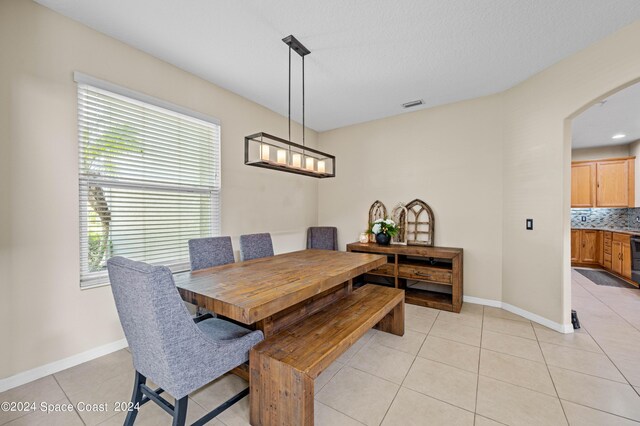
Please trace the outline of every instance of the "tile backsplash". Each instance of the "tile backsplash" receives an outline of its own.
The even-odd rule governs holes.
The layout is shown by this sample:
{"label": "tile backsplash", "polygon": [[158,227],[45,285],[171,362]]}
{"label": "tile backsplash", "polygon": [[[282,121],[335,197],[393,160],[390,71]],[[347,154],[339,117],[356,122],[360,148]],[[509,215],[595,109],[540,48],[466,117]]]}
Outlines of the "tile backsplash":
{"label": "tile backsplash", "polygon": [[629,229],[635,229],[640,230],[640,208],[571,208],[571,223],[572,227],[589,228],[606,228]]}

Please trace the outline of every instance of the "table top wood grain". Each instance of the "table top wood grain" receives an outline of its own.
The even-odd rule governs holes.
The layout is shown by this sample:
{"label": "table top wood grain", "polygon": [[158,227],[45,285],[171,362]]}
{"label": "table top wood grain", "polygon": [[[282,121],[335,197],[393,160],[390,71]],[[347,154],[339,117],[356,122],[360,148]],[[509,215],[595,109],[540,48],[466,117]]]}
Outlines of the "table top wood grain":
{"label": "table top wood grain", "polygon": [[364,253],[354,253],[311,249],[282,254],[270,257],[241,262],[190,272],[175,274],[176,285],[183,299],[217,313],[245,324],[252,324],[299,303],[386,263],[386,256]]}

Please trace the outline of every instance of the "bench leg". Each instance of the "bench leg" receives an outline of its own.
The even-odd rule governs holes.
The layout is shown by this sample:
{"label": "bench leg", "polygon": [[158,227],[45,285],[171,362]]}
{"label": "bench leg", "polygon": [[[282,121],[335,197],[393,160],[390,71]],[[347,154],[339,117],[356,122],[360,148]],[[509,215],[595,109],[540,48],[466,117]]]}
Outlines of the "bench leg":
{"label": "bench leg", "polygon": [[283,363],[251,351],[250,356],[250,425],[255,426],[270,426],[281,425],[312,426],[314,421],[314,380],[305,374],[298,371]]}
{"label": "bench leg", "polygon": [[404,324],[405,320],[404,309],[404,300],[397,305],[377,324],[375,328],[379,330],[400,336],[404,336]]}

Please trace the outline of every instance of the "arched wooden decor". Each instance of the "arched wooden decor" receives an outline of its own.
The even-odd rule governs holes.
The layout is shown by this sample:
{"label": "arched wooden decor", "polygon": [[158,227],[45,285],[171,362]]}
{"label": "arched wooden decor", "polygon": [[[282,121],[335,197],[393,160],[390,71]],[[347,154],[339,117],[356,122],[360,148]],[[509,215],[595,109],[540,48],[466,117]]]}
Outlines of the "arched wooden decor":
{"label": "arched wooden decor", "polygon": [[[370,206],[369,213],[367,229],[371,223],[378,219],[383,219],[387,218],[387,211],[385,206],[381,201],[377,200]],[[369,242],[375,242],[375,235],[371,234],[370,233],[369,238]]]}
{"label": "arched wooden decor", "polygon": [[403,203],[399,203],[392,209],[392,219],[396,224],[398,226],[399,230],[398,234],[394,237],[392,237],[391,244],[398,244],[407,245],[407,209]]}
{"label": "arched wooden decor", "polygon": [[407,227],[406,238],[407,244],[413,245],[434,246],[434,217],[431,208],[424,202],[418,199],[415,199],[406,206],[407,211],[406,222]]}
{"label": "arched wooden decor", "polygon": [[376,200],[371,206],[369,210],[369,224],[373,222],[378,219],[383,219],[387,218],[387,210],[384,204],[380,200]]}

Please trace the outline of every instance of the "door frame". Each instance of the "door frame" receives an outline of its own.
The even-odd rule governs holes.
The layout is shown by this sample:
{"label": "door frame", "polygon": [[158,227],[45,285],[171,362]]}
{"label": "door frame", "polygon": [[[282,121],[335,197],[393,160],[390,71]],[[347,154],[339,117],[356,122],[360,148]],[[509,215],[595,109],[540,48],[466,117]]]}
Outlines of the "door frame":
{"label": "door frame", "polygon": [[571,324],[571,314],[572,304],[571,293],[572,280],[571,276],[572,272],[571,261],[571,184],[572,136],[572,121],[578,116],[591,107],[601,102],[612,95],[621,91],[640,82],[640,76],[636,78],[613,88],[588,102],[568,116],[563,121],[564,138],[563,143],[563,151],[564,155],[563,168],[563,209],[564,213],[563,222],[563,231],[564,236],[563,241],[563,276],[562,283],[563,316],[567,323]]}

